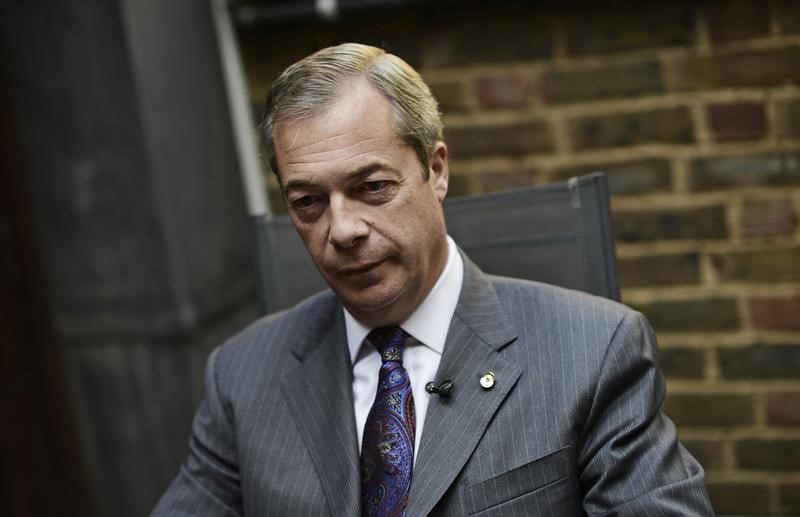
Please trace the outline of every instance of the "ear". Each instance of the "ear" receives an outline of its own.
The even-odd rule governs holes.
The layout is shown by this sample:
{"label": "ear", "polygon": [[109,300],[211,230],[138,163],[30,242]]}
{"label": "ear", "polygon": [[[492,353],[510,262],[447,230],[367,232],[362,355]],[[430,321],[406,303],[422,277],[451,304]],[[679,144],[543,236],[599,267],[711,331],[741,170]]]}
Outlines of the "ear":
{"label": "ear", "polygon": [[433,183],[433,188],[440,203],[444,201],[447,193],[449,177],[448,158],[448,152],[445,142],[439,141],[434,144],[429,160],[428,166],[430,179]]}

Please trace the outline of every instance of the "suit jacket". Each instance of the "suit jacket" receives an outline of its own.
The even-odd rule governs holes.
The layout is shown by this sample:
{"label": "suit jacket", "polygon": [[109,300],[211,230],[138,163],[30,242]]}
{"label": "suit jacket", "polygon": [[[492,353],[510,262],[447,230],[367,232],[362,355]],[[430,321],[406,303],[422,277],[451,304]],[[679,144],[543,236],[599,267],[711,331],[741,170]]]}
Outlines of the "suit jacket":
{"label": "suit jacket", "polygon": [[[406,515],[676,515],[713,515],[705,490],[703,470],[677,441],[674,424],[659,411],[666,389],[657,367],[655,338],[643,316],[620,304],[586,294],[537,283],[485,275],[465,257],[464,287],[449,330],[436,381],[451,379],[455,385],[451,398],[431,398],[415,466]],[[310,298],[291,310],[259,320],[212,353],[208,362],[205,399],[193,422],[189,456],[152,515],[311,515],[360,516],[359,450],[353,410],[352,379],[341,305],[330,291]],[[478,383],[482,373],[492,371],[497,380],[488,390]]]}

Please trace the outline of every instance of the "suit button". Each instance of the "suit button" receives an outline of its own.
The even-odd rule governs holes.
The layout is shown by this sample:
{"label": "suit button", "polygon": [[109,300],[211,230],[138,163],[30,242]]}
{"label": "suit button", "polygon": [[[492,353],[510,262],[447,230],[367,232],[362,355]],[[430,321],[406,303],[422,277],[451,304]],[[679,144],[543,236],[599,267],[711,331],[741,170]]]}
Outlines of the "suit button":
{"label": "suit button", "polygon": [[485,389],[490,389],[494,386],[496,378],[494,372],[485,372],[480,379],[480,385]]}

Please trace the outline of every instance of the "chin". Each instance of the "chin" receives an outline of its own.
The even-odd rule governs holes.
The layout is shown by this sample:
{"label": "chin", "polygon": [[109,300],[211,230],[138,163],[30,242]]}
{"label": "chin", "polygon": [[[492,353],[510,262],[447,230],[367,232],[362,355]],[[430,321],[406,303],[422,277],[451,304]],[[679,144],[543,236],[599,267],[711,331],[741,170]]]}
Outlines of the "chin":
{"label": "chin", "polygon": [[389,299],[367,299],[351,300],[346,304],[360,312],[372,313],[384,310],[390,309],[396,301],[396,298],[391,298]]}
{"label": "chin", "polygon": [[390,295],[384,294],[380,296],[358,296],[348,297],[340,295],[340,298],[351,313],[361,319],[368,320],[372,322],[379,320],[390,319],[399,308],[401,299],[403,292],[401,291]]}

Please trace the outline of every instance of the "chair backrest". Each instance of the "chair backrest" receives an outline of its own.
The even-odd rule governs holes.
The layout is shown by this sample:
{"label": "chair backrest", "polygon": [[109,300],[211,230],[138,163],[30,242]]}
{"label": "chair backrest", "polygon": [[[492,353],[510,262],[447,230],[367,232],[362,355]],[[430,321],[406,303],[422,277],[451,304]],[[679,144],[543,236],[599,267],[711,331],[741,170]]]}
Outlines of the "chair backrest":
{"label": "chair backrest", "polygon": [[[483,195],[449,199],[444,204],[448,232],[456,242],[481,269],[488,273],[535,280],[580,290],[617,300],[619,293],[606,175],[595,173],[548,185],[516,189]],[[259,299],[263,312],[269,313],[292,305],[326,286],[307,253],[288,216],[276,216],[268,220],[262,217],[255,219]]]}

